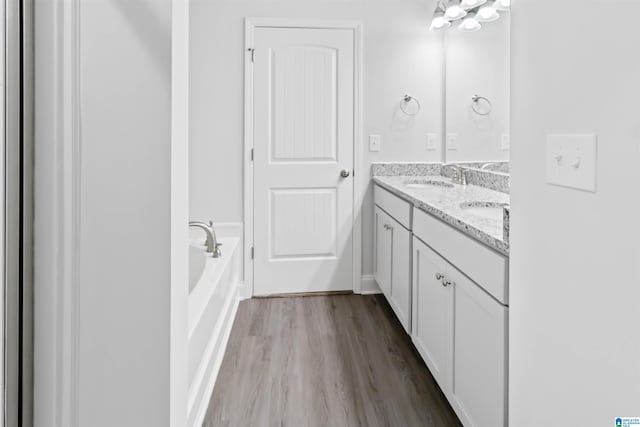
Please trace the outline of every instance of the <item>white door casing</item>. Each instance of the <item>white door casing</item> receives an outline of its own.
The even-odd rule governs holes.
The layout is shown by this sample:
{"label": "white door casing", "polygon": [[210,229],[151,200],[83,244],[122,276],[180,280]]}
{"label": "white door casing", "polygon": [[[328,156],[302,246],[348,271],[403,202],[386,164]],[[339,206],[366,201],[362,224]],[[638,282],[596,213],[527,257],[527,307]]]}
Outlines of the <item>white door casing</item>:
{"label": "white door casing", "polygon": [[352,290],[354,273],[354,195],[353,174],[354,168],[355,114],[355,39],[353,30],[337,28],[271,28],[255,28],[253,43],[253,122],[254,176],[253,181],[254,295]]}

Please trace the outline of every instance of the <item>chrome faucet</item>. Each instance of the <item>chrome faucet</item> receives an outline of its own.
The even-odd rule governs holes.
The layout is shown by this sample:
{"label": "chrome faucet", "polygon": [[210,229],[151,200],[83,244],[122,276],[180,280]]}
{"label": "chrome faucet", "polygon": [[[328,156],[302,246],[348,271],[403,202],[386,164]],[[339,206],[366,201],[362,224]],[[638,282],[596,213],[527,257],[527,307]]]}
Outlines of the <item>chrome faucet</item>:
{"label": "chrome faucet", "polygon": [[453,172],[453,176],[451,178],[452,182],[459,185],[467,185],[467,181],[465,172],[464,168],[459,165],[452,164],[450,165],[446,165],[443,167],[448,167],[449,169],[450,167]]}
{"label": "chrome faucet", "polygon": [[199,221],[189,221],[189,227],[199,228],[205,231],[206,235],[206,240],[205,244],[207,253],[211,253],[214,258],[219,258],[222,254],[220,248],[222,245],[222,243],[218,243],[213,226],[213,222],[211,221],[207,223]]}

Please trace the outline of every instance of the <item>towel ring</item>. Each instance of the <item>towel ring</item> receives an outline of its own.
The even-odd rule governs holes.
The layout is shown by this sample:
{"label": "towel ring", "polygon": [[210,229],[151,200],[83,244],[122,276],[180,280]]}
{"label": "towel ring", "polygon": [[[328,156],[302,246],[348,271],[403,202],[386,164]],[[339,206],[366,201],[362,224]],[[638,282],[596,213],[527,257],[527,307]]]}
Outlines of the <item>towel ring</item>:
{"label": "towel ring", "polygon": [[[405,95],[400,105],[400,109],[401,109],[403,113],[409,116],[415,116],[419,113],[421,109],[421,105],[418,99],[415,98],[409,95]],[[413,113],[408,112],[406,109],[407,104],[411,103],[412,101],[416,104],[417,108],[417,110]]]}
{"label": "towel ring", "polygon": [[[492,111],[492,103],[485,97],[477,95],[474,95],[472,98],[473,103],[472,108],[475,113],[481,116],[488,116]],[[479,106],[482,101],[487,105],[487,109],[480,109]]]}

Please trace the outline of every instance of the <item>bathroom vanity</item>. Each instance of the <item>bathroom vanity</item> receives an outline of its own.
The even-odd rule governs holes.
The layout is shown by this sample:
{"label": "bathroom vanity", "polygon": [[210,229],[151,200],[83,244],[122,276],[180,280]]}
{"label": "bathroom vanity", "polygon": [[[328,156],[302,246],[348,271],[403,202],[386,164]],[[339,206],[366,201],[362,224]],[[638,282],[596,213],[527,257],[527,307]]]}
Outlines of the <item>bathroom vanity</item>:
{"label": "bathroom vanity", "polygon": [[395,171],[403,175],[377,176],[374,164],[374,210],[375,244],[374,267],[375,278],[387,300],[462,422],[466,426],[488,427],[507,426],[507,400],[509,260],[508,227],[506,211],[509,201],[509,194],[477,185],[459,185],[442,176],[443,168],[437,165],[428,166],[430,175],[413,175],[416,169]]}

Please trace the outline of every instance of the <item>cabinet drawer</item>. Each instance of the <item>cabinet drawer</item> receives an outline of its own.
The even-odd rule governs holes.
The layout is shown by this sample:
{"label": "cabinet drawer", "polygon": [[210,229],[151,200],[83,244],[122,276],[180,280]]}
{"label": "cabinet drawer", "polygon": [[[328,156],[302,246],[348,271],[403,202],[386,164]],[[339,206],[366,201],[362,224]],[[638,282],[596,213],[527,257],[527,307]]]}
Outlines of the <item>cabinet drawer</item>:
{"label": "cabinet drawer", "polygon": [[406,228],[410,230],[411,228],[411,204],[405,201],[377,185],[376,184],[374,191],[374,203],[378,206]]}
{"label": "cabinet drawer", "polygon": [[486,291],[503,304],[508,305],[508,259],[432,216],[414,207],[413,214],[413,234],[426,243],[455,266],[458,270],[462,271]]}

